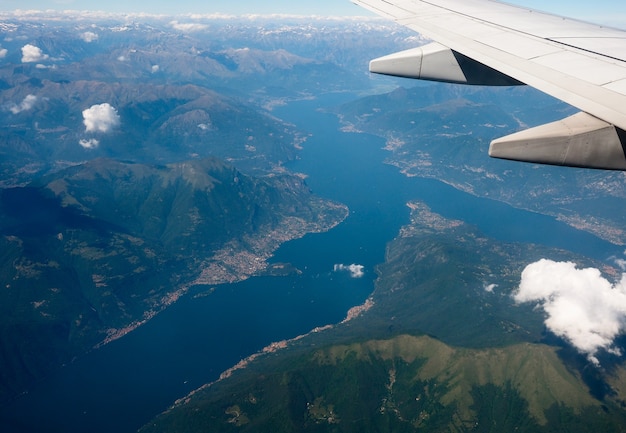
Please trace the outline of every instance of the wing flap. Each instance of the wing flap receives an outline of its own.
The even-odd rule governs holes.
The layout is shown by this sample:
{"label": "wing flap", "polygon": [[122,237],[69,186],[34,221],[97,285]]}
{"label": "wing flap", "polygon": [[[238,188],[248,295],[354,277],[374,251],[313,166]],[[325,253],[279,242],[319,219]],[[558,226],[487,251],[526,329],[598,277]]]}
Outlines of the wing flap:
{"label": "wing flap", "polygon": [[[530,39],[523,45],[517,47],[517,56],[527,60],[531,60],[538,57],[561,52],[560,48],[554,44],[547,44],[539,40]],[[475,39],[477,41],[484,45],[503,51],[505,51],[515,44],[519,43],[518,38],[508,32],[500,30],[500,31],[492,33],[488,35],[481,35]]]}
{"label": "wing flap", "polygon": [[533,61],[536,64],[550,69],[551,70],[566,69],[569,75],[597,86],[602,86],[624,78],[624,67],[603,59],[597,59],[593,61],[589,61],[581,62],[580,56],[575,55],[568,51],[559,51],[536,57]]}

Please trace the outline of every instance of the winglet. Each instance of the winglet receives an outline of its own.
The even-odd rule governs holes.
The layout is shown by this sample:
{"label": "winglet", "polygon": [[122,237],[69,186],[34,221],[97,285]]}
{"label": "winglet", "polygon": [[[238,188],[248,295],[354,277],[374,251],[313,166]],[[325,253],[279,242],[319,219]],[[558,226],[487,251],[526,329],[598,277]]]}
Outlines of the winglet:
{"label": "winglet", "polygon": [[620,170],[626,170],[626,158],[624,148],[626,141],[626,133],[612,125],[586,113],[581,112],[565,119],[526,130],[497,139],[491,142],[489,152],[490,157],[521,161],[564,166]]}

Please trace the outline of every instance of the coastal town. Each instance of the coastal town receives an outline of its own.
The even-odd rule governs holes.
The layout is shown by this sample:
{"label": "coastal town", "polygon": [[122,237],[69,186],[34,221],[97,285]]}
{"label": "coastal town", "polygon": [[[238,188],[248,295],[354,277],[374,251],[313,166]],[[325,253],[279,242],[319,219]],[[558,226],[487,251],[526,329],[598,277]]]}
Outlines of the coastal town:
{"label": "coastal town", "polygon": [[308,233],[318,233],[328,231],[343,221],[348,216],[348,209],[345,205],[315,198],[319,211],[317,221],[308,221],[304,218],[294,217],[285,217],[282,224],[276,226],[280,228],[261,230],[240,240],[234,239],[213,254],[211,258],[205,261],[198,277],[189,283],[183,284],[167,294],[156,299],[150,300],[150,308],[146,311],[141,319],[136,320],[121,328],[110,328],[105,331],[103,340],[95,345],[95,349],[118,339],[146,323],[160,312],[174,303],[188,292],[192,286],[205,285],[215,285],[239,282],[245,280],[251,276],[258,275],[268,269],[268,261],[279,246],[288,241],[299,238]]}
{"label": "coastal town", "polygon": [[299,238],[308,233],[318,233],[330,230],[346,218],[348,214],[348,208],[344,205],[326,201],[326,209],[320,207],[320,213],[317,221],[310,222],[298,217],[288,217],[283,219],[283,223],[272,229],[260,230],[256,233],[241,240],[233,240],[219,250],[204,264],[199,276],[193,281],[192,285],[210,285],[239,282],[264,271],[268,266],[268,260],[279,246],[288,241]]}

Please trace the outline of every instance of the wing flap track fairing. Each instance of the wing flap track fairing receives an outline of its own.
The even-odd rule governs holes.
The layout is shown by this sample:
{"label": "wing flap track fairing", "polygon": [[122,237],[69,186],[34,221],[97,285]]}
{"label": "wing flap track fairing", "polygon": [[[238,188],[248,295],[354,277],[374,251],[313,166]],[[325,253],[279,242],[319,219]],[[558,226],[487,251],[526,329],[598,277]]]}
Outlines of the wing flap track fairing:
{"label": "wing flap track fairing", "polygon": [[522,85],[523,83],[451,49],[441,44],[434,42],[423,46],[403,51],[375,59],[370,62],[369,68],[370,72],[401,77],[460,84],[502,86]]}
{"label": "wing flap track fairing", "polygon": [[621,129],[581,111],[565,119],[515,133],[492,141],[489,150],[489,155],[496,158],[527,162],[555,165],[618,170],[626,170],[626,159],[624,151],[624,141],[626,134]]}

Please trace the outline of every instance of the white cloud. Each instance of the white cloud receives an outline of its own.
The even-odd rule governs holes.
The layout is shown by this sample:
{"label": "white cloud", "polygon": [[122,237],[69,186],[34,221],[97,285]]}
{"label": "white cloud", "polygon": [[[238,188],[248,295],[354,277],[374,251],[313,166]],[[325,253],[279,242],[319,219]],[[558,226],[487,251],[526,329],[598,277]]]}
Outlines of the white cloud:
{"label": "white cloud", "polygon": [[170,26],[174,29],[183,32],[189,32],[202,31],[208,28],[207,24],[193,23],[181,23],[177,21],[171,21]]}
{"label": "white cloud", "polygon": [[491,284],[485,285],[484,290],[490,293],[492,293],[497,286],[499,285],[491,283],[493,284]]}
{"label": "white cloud", "polygon": [[13,114],[17,114],[32,109],[34,105],[37,101],[37,96],[30,94],[24,98],[20,104],[12,104],[9,109]]}
{"label": "white cloud", "polygon": [[5,58],[8,53],[8,50],[4,48],[0,49],[0,59],[1,59]]}
{"label": "white cloud", "polygon": [[117,60],[121,62],[125,62],[127,60],[125,56],[122,55],[118,57]]}
{"label": "white cloud", "polygon": [[334,264],[334,271],[337,272],[342,271],[346,271],[350,273],[351,278],[360,278],[364,276],[364,265],[352,264],[348,265],[340,264]]}
{"label": "white cloud", "polygon": [[513,297],[518,303],[535,302],[542,307],[547,316],[545,323],[551,332],[566,339],[580,352],[586,354],[589,360],[598,365],[597,352],[602,349],[620,355],[620,350],[614,346],[614,339],[626,330],[626,274],[622,274],[622,279],[614,285],[604,278],[598,269],[593,268],[577,269],[575,264],[570,262],[559,262],[543,259],[527,266],[522,273],[520,287]]}
{"label": "white cloud", "polygon": [[82,114],[84,119],[83,122],[86,128],[86,132],[98,132],[107,133],[120,124],[120,117],[118,114],[116,109],[107,103],[94,105],[88,109],[83,110]]}
{"label": "white cloud", "polygon": [[152,73],[156,73],[160,70],[160,66],[158,65],[154,65],[151,67],[151,71]]}
{"label": "white cloud", "polygon": [[48,59],[50,57],[46,54],[44,54],[40,48],[31,44],[27,44],[21,48],[22,52],[22,63],[31,63],[43,61]]}
{"label": "white cloud", "polygon": [[94,41],[98,40],[99,36],[98,34],[90,31],[83,32],[80,36],[82,40],[88,43],[94,42]]}
{"label": "white cloud", "polygon": [[90,139],[80,139],[79,143],[83,148],[88,149],[93,149],[99,146],[99,140],[92,138]]}

